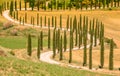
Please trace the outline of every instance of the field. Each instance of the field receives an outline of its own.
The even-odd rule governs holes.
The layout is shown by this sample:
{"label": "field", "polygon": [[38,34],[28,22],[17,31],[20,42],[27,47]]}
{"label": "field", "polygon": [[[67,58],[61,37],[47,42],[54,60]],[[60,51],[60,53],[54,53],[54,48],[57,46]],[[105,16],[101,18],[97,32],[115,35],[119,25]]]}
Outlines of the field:
{"label": "field", "polygon": [[[24,75],[30,76],[28,75],[37,76],[115,76],[113,75],[118,76],[120,75],[120,44],[120,34],[119,36],[120,30],[119,31],[120,25],[120,8],[118,4],[116,3],[117,6],[114,5],[114,7],[109,7],[105,9],[100,9],[86,10],[88,5],[85,4],[89,3],[87,0],[83,2],[83,8],[82,12],[81,9],[77,10],[75,9],[76,7],[75,3],[72,4],[72,6],[71,10],[67,9],[68,10],[63,10],[53,9],[53,11],[49,10],[48,7],[50,2],[51,1],[47,0],[47,3],[42,5],[43,9],[41,9],[41,4],[40,6],[40,10],[38,11],[36,6],[33,11],[29,9],[28,5],[29,5],[27,2],[27,9],[29,10],[24,10],[18,11],[18,23],[15,23],[17,20],[16,18],[15,21],[11,21],[10,20],[14,20],[14,16],[17,17],[15,9],[12,13],[12,15],[6,15],[4,11],[9,12],[5,10],[2,12],[4,16],[0,16],[0,75],[3,76]],[[109,39],[113,39],[113,41],[116,45],[116,46],[112,54],[113,54],[113,62],[114,67],[112,72],[109,69],[109,63],[110,53],[112,45],[112,41],[109,40],[109,42],[103,41],[105,50],[104,51],[104,65],[103,69],[100,69],[100,56],[101,50],[100,52],[100,47],[102,44],[97,45],[96,47],[91,47],[93,48],[92,53],[92,60],[93,66],[92,64],[93,69],[91,70],[88,65],[89,60],[90,62],[89,55],[90,57],[89,46],[87,49],[87,66],[84,66],[83,63],[85,54],[84,49],[78,50],[73,50],[72,53],[72,60],[71,64],[69,60],[70,58],[70,51],[64,52],[62,52],[64,47],[65,47],[65,36],[68,36],[67,37],[67,45],[67,50],[73,46],[73,48],[79,47],[77,46],[79,45],[74,45],[76,41],[74,40],[79,40],[80,43],[80,39],[76,39],[77,37],[81,37],[84,41],[81,45],[82,48],[86,47],[84,46],[86,40],[86,46],[89,45],[95,41],[91,42],[91,38],[87,37],[90,36],[91,37],[98,36],[97,34],[100,34],[100,37],[97,37],[99,41],[100,42],[102,42],[102,31],[105,35],[104,34],[103,39],[107,38]],[[97,27],[92,25],[95,25],[89,22],[93,20],[94,19],[99,21],[98,23],[102,22],[104,25],[104,32],[102,29],[102,23],[99,29],[100,33],[98,31]],[[82,16],[83,22],[81,23],[82,29],[78,31],[78,27],[75,30],[73,25],[78,26],[77,23],[74,22],[76,16],[76,22],[80,22],[80,16]],[[55,16],[57,20],[56,19],[57,24],[56,25],[59,30],[57,29],[48,28],[49,22],[50,19],[50,26],[52,26],[52,18],[53,17],[55,22]],[[27,14],[27,21],[28,25],[32,23],[35,26],[31,27],[21,24],[19,22],[21,18],[21,22],[25,22],[25,14]],[[69,24],[69,27],[73,27],[73,28],[68,29],[71,31],[66,30],[68,15],[72,21],[73,20],[72,24]],[[82,67],[87,68],[87,70],[83,69],[78,69],[69,67],[66,65],[72,65],[72,66],[76,65]],[[42,17],[42,26],[44,26],[45,24],[45,18],[46,16],[46,27],[33,27],[36,26],[40,26],[41,24],[41,20],[40,20]],[[52,60],[59,63],[61,64],[49,64]],[[20,0],[22,1],[21,7],[23,8],[25,7],[24,0]],[[57,49],[59,51],[58,52],[54,59],[52,58]],[[39,13],[39,25],[37,25],[37,16]],[[53,51],[51,55],[50,54],[44,55],[46,53],[51,51]],[[42,45],[41,43],[43,40],[43,50],[40,49]],[[28,35],[30,34],[31,41],[32,43],[31,44]],[[17,8],[19,9],[20,8],[19,3],[18,2]],[[0,3],[0,7],[3,1],[5,0],[1,0]],[[46,59],[47,63],[42,60],[43,59],[41,58]],[[94,29],[97,30],[97,33],[94,33]],[[31,56],[27,54],[30,53],[30,48],[31,50]],[[63,60],[60,61],[60,57],[63,57]],[[93,7],[95,7],[95,3],[93,1]],[[9,20],[7,17],[6,16],[12,17]],[[63,26],[61,27],[66,29],[61,29],[60,24]],[[62,20],[61,22],[60,16],[62,16]],[[43,36],[41,35],[41,31],[43,32]],[[83,35],[79,36],[81,32]],[[101,8],[105,6],[103,5],[102,4]],[[45,7],[47,7],[47,10],[45,10]],[[84,18],[86,18],[84,24]],[[70,2],[69,0],[65,3]],[[92,35],[92,31],[93,33],[94,34],[93,36]],[[87,20],[87,16],[88,18],[88,23]],[[38,52],[39,54],[39,59],[38,56]],[[10,6],[11,8],[12,10],[12,6]],[[88,29],[87,31],[86,33],[86,29]],[[85,38],[85,34],[87,38]],[[35,5],[37,6],[36,2]],[[96,25],[96,22],[94,22],[95,24]],[[90,7],[87,8],[90,9]],[[62,2],[61,0],[60,3]],[[98,9],[98,4],[97,7]],[[111,47],[110,45],[111,42]],[[48,59],[46,58],[49,57]],[[66,35],[65,34],[66,31]]]}

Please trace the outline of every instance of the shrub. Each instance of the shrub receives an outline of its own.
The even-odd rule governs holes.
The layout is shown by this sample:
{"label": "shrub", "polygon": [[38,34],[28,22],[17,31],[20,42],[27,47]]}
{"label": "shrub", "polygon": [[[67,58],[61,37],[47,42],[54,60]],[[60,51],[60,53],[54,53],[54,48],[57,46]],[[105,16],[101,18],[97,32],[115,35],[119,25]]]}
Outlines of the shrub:
{"label": "shrub", "polygon": [[7,22],[3,24],[3,30],[5,30],[13,26],[13,23],[11,22]]}
{"label": "shrub", "polygon": [[12,55],[14,55],[16,54],[12,51],[8,52]]}
{"label": "shrub", "polygon": [[14,29],[10,31],[10,34],[14,36],[17,36],[18,34],[18,30]]}

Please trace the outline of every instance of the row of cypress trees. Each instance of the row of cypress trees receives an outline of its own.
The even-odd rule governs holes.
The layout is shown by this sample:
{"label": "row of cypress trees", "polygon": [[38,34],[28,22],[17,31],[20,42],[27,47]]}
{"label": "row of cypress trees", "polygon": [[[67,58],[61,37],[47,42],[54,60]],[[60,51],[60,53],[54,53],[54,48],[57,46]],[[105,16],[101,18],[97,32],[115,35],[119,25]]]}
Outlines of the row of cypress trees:
{"label": "row of cypress trees", "polygon": [[[86,10],[90,8],[91,10],[94,9],[100,8],[99,9],[103,8],[118,7],[120,6],[120,0],[106,0],[100,1],[94,0],[96,1],[90,0],[89,3],[85,3],[83,0],[79,1],[75,0],[76,1],[71,1],[68,3],[67,3],[64,1],[59,1],[61,2],[57,1],[58,2],[54,1],[50,1],[52,2],[48,3],[48,7],[47,7],[46,2],[46,0],[45,1],[41,1],[35,2],[35,0],[26,1],[26,0],[24,2],[24,7],[26,11],[28,7],[28,2],[29,4],[30,9],[31,7],[32,12],[36,6],[37,5],[37,10],[39,11],[40,10],[40,6],[42,6],[41,9],[47,10],[47,8],[49,9],[50,7],[51,10],[55,9],[59,10],[59,6],[61,10],[62,9],[65,10],[66,9],[70,9],[70,10],[75,6],[76,11],[78,9],[84,10],[85,7]],[[2,5],[0,5],[2,11],[7,9],[11,10],[10,13],[11,16],[11,12],[15,10],[16,12],[17,10],[19,5],[19,9],[21,12],[22,8],[22,4],[21,0],[19,2],[19,4],[17,0],[9,2],[3,2]],[[36,4],[34,3],[38,3]]]}
{"label": "row of cypress trees", "polygon": [[[60,26],[58,29],[54,28],[53,33],[52,39],[51,40],[51,35],[50,26],[47,27],[49,27],[48,32],[48,49],[51,49],[51,45],[52,43],[53,57],[54,59],[55,57],[58,49],[58,52],[60,56],[59,60],[63,60],[63,49],[65,53],[66,49],[67,51],[68,41],[70,45],[69,46],[69,63],[73,62],[72,61],[72,49],[76,46],[80,48],[83,44],[84,48],[83,62],[83,66],[87,66],[87,61],[88,59],[86,58],[89,58],[89,69],[92,69],[92,48],[98,45],[99,42],[100,46],[100,68],[103,68],[104,66],[104,41],[105,43],[104,38],[104,27],[103,23],[97,22],[99,21],[94,19],[89,21],[88,18],[89,17],[82,17],[80,14],[80,18],[78,23],[76,17],[74,17],[73,21],[71,17],[69,21],[69,15],[67,21],[67,25],[65,26],[68,26],[69,28],[65,30],[64,29],[64,33],[61,33],[62,31]],[[111,64],[109,64],[110,66],[109,67],[111,71],[113,68],[113,41],[111,41],[110,46],[111,44],[110,48],[111,46],[109,62]],[[90,41],[89,45],[90,43],[89,52],[89,57],[87,57],[87,53],[88,47],[87,49],[88,40],[88,36],[90,35]],[[67,34],[70,29],[69,41],[66,39],[68,38],[66,32]],[[69,23],[71,25],[69,26],[68,25]],[[112,68],[112,69],[110,68],[111,66]],[[73,30],[74,28],[74,32]],[[72,22],[74,23],[71,23]],[[88,34],[89,32],[89,35]]]}

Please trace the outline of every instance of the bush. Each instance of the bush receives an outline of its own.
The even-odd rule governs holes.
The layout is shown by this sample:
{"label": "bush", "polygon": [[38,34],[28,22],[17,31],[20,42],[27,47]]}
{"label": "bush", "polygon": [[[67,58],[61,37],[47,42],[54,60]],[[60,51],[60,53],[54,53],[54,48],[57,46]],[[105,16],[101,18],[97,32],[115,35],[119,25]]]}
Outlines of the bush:
{"label": "bush", "polygon": [[9,52],[9,53],[14,56],[16,54],[12,51]]}
{"label": "bush", "polygon": [[17,36],[18,34],[18,30],[14,29],[10,31],[10,34],[14,36]]}
{"label": "bush", "polygon": [[13,23],[11,22],[7,22],[3,24],[3,30],[5,30],[13,26]]}

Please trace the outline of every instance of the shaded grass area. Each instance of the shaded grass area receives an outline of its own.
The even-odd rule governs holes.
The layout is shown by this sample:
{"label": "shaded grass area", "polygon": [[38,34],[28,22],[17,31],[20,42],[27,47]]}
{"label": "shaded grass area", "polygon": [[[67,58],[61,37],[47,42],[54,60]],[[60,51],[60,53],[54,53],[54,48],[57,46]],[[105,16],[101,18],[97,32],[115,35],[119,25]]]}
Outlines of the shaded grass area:
{"label": "shaded grass area", "polygon": [[108,75],[95,73],[82,70],[79,70],[70,68],[62,67],[55,65],[53,65],[41,62],[36,63],[34,62],[21,60],[13,57],[0,57],[0,74],[1,76],[10,75],[10,76],[17,75],[26,75],[30,76],[28,75],[33,76],[97,76],[95,75],[100,76],[110,76]]}

